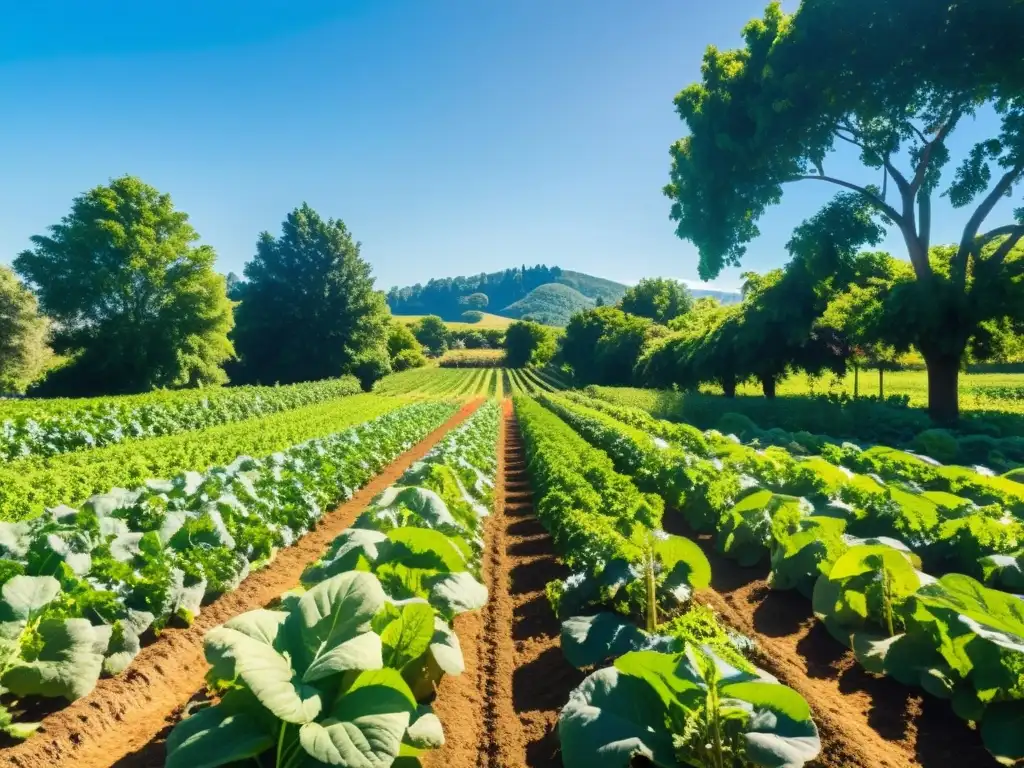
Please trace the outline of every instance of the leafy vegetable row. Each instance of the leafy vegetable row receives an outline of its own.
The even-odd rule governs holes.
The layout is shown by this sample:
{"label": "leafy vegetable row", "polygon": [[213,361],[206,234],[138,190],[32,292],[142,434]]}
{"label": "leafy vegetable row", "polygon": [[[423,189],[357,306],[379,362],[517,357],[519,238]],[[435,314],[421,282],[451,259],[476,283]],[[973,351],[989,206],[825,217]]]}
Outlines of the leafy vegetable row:
{"label": "leafy vegetable row", "polygon": [[16,701],[0,711],[0,722],[12,736],[25,736],[35,724],[16,722],[21,700],[36,696],[74,700],[90,692],[102,673],[116,675],[123,671],[139,651],[145,632],[159,630],[173,620],[190,623],[204,602],[236,588],[251,570],[267,564],[278,547],[288,546],[311,527],[330,506],[345,499],[399,455],[451,416],[455,406],[447,402],[410,405],[355,427],[258,459],[239,455],[232,463],[203,472],[186,472],[168,480],[153,480],[131,491],[117,488],[88,500],[81,508],[56,507],[32,521],[0,524],[0,693]]}
{"label": "leafy vegetable row", "polygon": [[240,455],[262,457],[310,439],[332,434],[343,428],[383,414],[409,402],[404,399],[360,394],[265,417],[168,436],[46,458],[34,456],[0,468],[0,520],[20,520],[42,513],[45,508],[61,505],[78,506],[92,495],[117,487],[135,487],[154,477],[168,477],[184,471],[203,471],[212,466],[229,463]]}
{"label": "leafy vegetable row", "polygon": [[[858,539],[843,534],[844,517],[829,517],[806,497],[788,496],[760,486],[751,473],[734,484],[735,461],[749,469],[760,461],[771,462],[770,450],[742,459],[747,448],[739,445],[726,459],[702,459],[682,447],[682,440],[666,444],[586,407],[548,400],[548,404],[595,443],[611,445],[623,466],[635,461],[634,453],[644,454],[637,476],[654,467],[679,467],[690,484],[673,498],[693,525],[717,527],[720,551],[749,565],[770,549],[772,570],[769,582],[776,589],[796,588],[813,599],[813,611],[835,637],[852,649],[865,668],[949,700],[962,718],[979,723],[984,744],[1001,763],[1012,765],[1024,760],[1024,739],[1020,726],[1024,719],[1024,599],[985,587],[967,575],[950,573],[937,579],[921,571],[921,559],[899,540],[885,537]],[[817,503],[837,488],[822,480],[829,472],[774,476],[766,470],[759,475],[768,482],[804,482]],[[697,445],[697,437],[682,425],[669,425],[663,434],[685,435],[689,446]],[[705,483],[707,464],[718,469],[716,483]],[[710,446],[719,439],[710,432],[703,436]],[[854,494],[857,478],[849,484],[841,487]],[[841,499],[833,498],[831,504],[842,510]]]}
{"label": "leafy vegetable row", "polygon": [[527,397],[516,396],[515,405],[526,448],[537,513],[564,559],[576,571],[563,581],[547,585],[554,612],[563,620],[561,642],[568,661],[581,668],[615,662],[591,674],[571,695],[560,716],[559,731],[566,768],[625,766],[641,755],[658,766],[799,766],[816,757],[821,744],[808,705],[798,694],[752,666],[741,654],[742,643],[721,626],[712,612],[689,603],[693,590],[709,585],[710,567],[701,550],[688,540],[659,530],[663,507],[658,497],[642,493],[628,478],[615,472],[607,455],[589,445],[555,415]]}
{"label": "leafy vegetable row", "polygon": [[5,419],[0,425],[0,458],[10,461],[29,456],[48,456],[120,443],[129,440],[163,436],[259,417],[358,393],[362,390],[357,379],[349,376],[335,380],[270,387],[250,386],[214,389],[199,399],[167,399],[141,404],[124,403],[115,398],[99,398],[94,405],[70,410],[61,406],[60,401]]}
{"label": "leafy vegetable row", "polygon": [[449,622],[457,614],[482,607],[488,594],[479,580],[482,520],[489,512],[496,465],[498,406],[489,402],[369,506],[352,527],[336,539],[325,556],[305,571],[301,588],[285,595],[276,609],[247,612],[208,632],[204,648],[211,667],[206,680],[218,700],[179,723],[168,737],[168,768],[210,767],[273,756],[277,767],[317,765],[369,766],[418,765],[418,755],[444,744],[443,727],[428,705],[442,676],[464,671],[462,650]]}
{"label": "leafy vegetable row", "polygon": [[[901,540],[921,557],[929,573],[964,572],[999,589],[1024,590],[1024,521],[1013,508],[996,503],[981,504],[946,491],[928,490],[912,480],[883,479],[883,458],[900,453],[879,446],[858,453],[849,445],[847,467],[820,456],[794,456],[777,445],[765,449],[740,444],[713,431],[702,433],[690,426],[655,420],[645,412],[574,395],[549,401],[555,409],[572,407],[576,421],[598,430],[611,430],[602,439],[610,445],[623,437],[651,463],[678,480],[671,505],[681,510],[691,526],[700,531],[718,531],[721,550],[748,566],[772,556],[773,578],[785,587],[798,587],[808,596],[819,573],[817,562],[833,563],[853,537],[861,539],[892,538]],[[619,449],[617,456],[630,467],[639,461]],[[670,442],[667,453],[653,445],[651,436]],[[909,454],[904,454],[922,467],[930,466]],[[816,559],[802,549],[813,544]],[[854,467],[868,470],[863,475],[853,471]]]}

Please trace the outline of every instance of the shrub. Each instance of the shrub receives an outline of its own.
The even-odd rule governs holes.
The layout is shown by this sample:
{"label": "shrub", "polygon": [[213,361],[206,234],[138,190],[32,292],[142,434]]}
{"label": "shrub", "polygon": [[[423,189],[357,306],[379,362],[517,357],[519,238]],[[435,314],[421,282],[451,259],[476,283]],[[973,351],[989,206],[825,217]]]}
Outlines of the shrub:
{"label": "shrub", "polygon": [[948,431],[944,429],[928,429],[918,434],[912,442],[913,449],[918,452],[931,457],[945,464],[951,463],[956,460],[959,450],[959,446],[955,437]]}
{"label": "shrub", "polygon": [[475,310],[469,310],[462,313],[461,318],[463,322],[470,323],[477,323],[482,321],[484,316],[482,312]]}
{"label": "shrub", "polygon": [[390,359],[385,348],[371,348],[361,353],[353,363],[351,373],[359,379],[361,385],[366,392],[371,391],[376,381],[391,373],[392,368]]}
{"label": "shrub", "polygon": [[760,431],[757,425],[748,417],[742,414],[731,412],[726,412],[719,420],[715,428],[724,434],[734,434],[742,439],[747,439],[756,436]]}
{"label": "shrub", "polygon": [[487,341],[487,340],[482,334],[474,332],[469,332],[461,339],[466,349],[486,349],[490,346]]}
{"label": "shrub", "polygon": [[413,368],[421,367],[427,365],[427,360],[421,349],[405,349],[398,353],[392,360],[392,368],[394,372],[399,372]]}

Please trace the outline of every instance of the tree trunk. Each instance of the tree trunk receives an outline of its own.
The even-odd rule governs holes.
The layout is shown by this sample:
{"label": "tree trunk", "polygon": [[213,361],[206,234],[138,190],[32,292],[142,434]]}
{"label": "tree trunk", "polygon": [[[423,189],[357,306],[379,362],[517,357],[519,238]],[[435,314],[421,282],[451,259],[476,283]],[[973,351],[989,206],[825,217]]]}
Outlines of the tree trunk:
{"label": "tree trunk", "polygon": [[854,364],[854,399],[857,399],[859,396],[859,366]]}
{"label": "tree trunk", "polygon": [[727,379],[722,381],[722,385],[725,397],[734,399],[736,391],[736,383],[734,379]]}
{"label": "tree trunk", "polygon": [[776,382],[773,377],[761,378],[761,382],[764,396],[769,399],[774,399],[776,395]]}
{"label": "tree trunk", "polygon": [[884,389],[884,368],[880,366],[878,370],[879,376],[879,400],[883,402],[885,398]]}
{"label": "tree trunk", "polygon": [[925,357],[927,367],[928,381],[928,410],[933,419],[939,422],[948,423],[955,422],[959,416],[958,395],[959,357],[944,356],[934,357]]}

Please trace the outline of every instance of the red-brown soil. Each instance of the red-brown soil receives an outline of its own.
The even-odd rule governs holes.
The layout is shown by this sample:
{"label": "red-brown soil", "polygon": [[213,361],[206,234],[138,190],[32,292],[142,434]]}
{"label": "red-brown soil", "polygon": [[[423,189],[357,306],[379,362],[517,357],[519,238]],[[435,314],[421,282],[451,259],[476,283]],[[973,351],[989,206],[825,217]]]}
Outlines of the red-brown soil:
{"label": "red-brown soil", "polygon": [[240,613],[264,606],[297,584],[306,565],[319,557],[335,537],[345,530],[374,496],[395,482],[413,462],[423,457],[444,434],[469,416],[483,401],[479,398],[467,402],[451,419],[402,455],[349,500],[321,519],[316,529],[303,536],[296,544],[279,552],[272,564],[247,578],[238,589],[206,606],[190,628],[165,630],[157,641],[143,650],[123,676],[101,680],[92,693],[45,719],[39,732],[25,742],[2,752],[0,765],[18,768],[41,768],[68,764],[78,768],[106,768],[116,764],[158,766],[163,764],[163,747],[159,736],[201,686],[207,667],[203,654],[203,635],[211,628]]}

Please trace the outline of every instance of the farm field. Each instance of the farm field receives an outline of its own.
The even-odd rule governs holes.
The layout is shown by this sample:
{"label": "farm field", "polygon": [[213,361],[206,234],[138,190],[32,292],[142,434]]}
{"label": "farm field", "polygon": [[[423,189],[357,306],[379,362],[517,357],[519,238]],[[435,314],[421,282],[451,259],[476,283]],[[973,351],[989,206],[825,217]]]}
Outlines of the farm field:
{"label": "farm field", "polygon": [[[707,743],[731,749],[750,733],[786,766],[992,766],[1021,758],[1014,725],[1023,707],[1024,619],[1016,595],[1024,589],[1024,485],[1005,475],[935,462],[882,445],[863,447],[778,431],[734,436],[656,418],[646,409],[570,390],[547,369],[424,369],[387,376],[376,391],[217,427],[14,463],[87,461],[109,466],[172,440],[226,446],[189,465],[58,507],[2,525],[5,632],[20,639],[4,661],[5,765],[74,764],[77,768],[224,765],[257,756],[264,766],[291,760],[391,765],[413,756],[425,768],[601,766],[624,734],[660,765],[698,764]],[[709,708],[740,706],[771,716],[754,730],[704,731],[700,741],[672,744],[673,722],[637,718],[634,703],[664,695],[688,722],[701,722]],[[300,703],[329,696],[339,703],[329,710]],[[210,430],[240,430],[232,443],[213,438]],[[343,736],[373,729],[373,743]],[[691,697],[713,685],[723,698]]]}
{"label": "farm field", "polygon": [[[483,329],[496,329],[503,330],[515,321],[514,319],[484,312],[482,321],[475,323],[471,323],[455,321],[445,321],[445,325],[452,331],[458,331],[462,332]],[[395,319],[407,325],[413,325],[422,320],[425,315],[394,315]]]}

